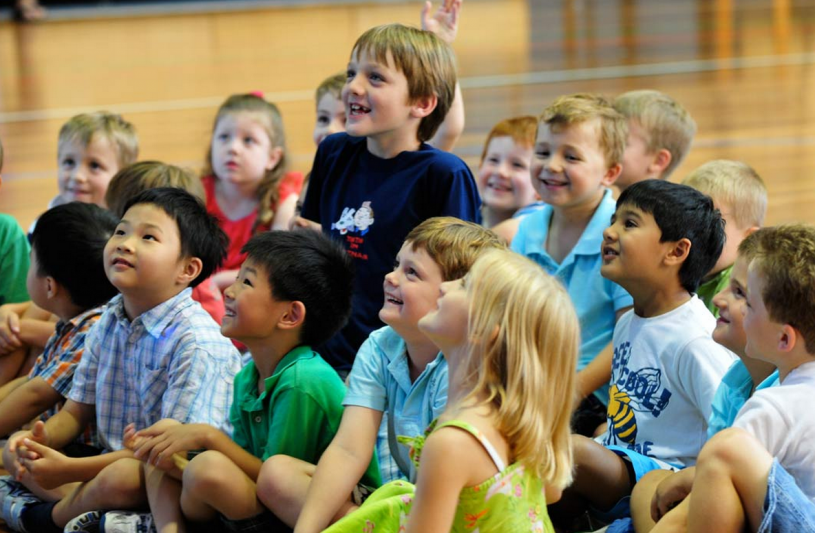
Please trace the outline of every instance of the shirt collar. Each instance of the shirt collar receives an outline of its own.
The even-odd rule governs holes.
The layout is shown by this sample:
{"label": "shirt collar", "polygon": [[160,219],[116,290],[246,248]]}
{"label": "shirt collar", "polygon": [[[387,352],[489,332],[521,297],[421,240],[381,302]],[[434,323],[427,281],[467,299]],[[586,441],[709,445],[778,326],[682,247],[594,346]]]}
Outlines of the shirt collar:
{"label": "shirt collar", "polygon": [[283,373],[290,367],[300,361],[312,358],[317,355],[310,346],[302,345],[293,349],[282,358],[277,365],[272,375],[264,380],[264,393],[258,397],[257,394],[257,383],[260,377],[254,361],[251,361],[252,369],[252,379],[246,384],[248,395],[245,403],[247,411],[253,409],[255,398],[262,401],[275,388]]}
{"label": "shirt collar", "polygon": [[60,320],[56,325],[55,329],[58,334],[62,334],[62,332],[68,329],[77,329],[88,319],[101,315],[105,308],[105,304],[85,311],[75,316],[68,320]]}
{"label": "shirt collar", "polygon": [[191,297],[192,289],[187,287],[176,295],[138,316],[130,323],[125,311],[123,297],[121,294],[114,297],[109,304],[112,308],[118,321],[126,323],[132,327],[140,323],[148,333],[155,338],[159,338],[164,330],[175,317],[178,312],[194,304],[194,302]]}

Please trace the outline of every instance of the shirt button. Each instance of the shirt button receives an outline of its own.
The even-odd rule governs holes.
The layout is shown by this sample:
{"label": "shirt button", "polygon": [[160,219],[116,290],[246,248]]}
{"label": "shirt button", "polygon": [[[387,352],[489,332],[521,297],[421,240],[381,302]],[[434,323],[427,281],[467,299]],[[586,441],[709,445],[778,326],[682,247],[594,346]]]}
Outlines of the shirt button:
{"label": "shirt button", "polygon": [[260,423],[262,421],[262,417],[258,415],[254,419],[256,423]]}

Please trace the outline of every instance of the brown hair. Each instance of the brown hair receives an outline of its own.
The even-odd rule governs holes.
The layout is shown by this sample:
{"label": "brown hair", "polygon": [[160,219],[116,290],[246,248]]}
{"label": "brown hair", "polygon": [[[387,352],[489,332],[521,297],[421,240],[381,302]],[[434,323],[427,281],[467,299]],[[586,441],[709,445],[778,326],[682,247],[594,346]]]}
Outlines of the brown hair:
{"label": "brown hair", "polygon": [[135,162],[138,156],[138,138],[134,126],[117,114],[104,111],[76,115],[68,120],[59,130],[58,147],[67,142],[78,142],[86,147],[95,137],[100,136],[109,141],[117,149],[117,159],[120,169]]}
{"label": "brown hair", "polygon": [[490,143],[494,138],[506,136],[511,137],[516,144],[529,148],[533,147],[535,143],[536,131],[538,120],[535,116],[527,115],[503,120],[496,124],[489,133],[485,142],[480,161],[483,163]]}
{"label": "brown hair", "polygon": [[337,99],[341,99],[341,93],[347,79],[347,75],[344,71],[333,75],[323,80],[316,90],[315,95],[315,104],[319,104],[320,101],[325,94],[330,94]]}
{"label": "brown hair", "polygon": [[724,160],[714,160],[701,165],[687,176],[682,183],[700,191],[718,202],[722,202],[732,209],[734,218],[741,229],[745,229],[755,226],[762,227],[767,207],[767,189],[762,179],[756,171],[749,165],[740,161]]}
{"label": "brown hair", "polygon": [[109,210],[119,217],[124,216],[125,206],[129,200],[145,190],[160,187],[170,187],[183,189],[202,201],[206,200],[203,184],[191,171],[175,166],[156,161],[144,161],[133,164],[122,169],[114,175],[109,184],[105,197],[105,201]]}

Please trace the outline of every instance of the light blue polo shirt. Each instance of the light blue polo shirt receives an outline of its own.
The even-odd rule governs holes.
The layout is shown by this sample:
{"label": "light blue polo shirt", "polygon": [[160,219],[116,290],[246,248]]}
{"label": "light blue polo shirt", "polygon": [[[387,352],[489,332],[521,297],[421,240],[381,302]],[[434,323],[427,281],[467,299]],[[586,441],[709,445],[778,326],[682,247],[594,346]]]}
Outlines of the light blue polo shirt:
{"label": "light blue polo shirt", "polygon": [[[541,210],[531,213],[523,219],[511,244],[511,249],[535,261],[550,274],[559,278],[566,288],[575,307],[581,328],[581,351],[577,367],[578,371],[586,367],[612,339],[617,311],[633,305],[633,300],[626,290],[617,284],[602,277],[599,270],[602,265],[601,247],[603,240],[603,231],[609,226],[611,217],[615,212],[616,204],[609,189],[605,194],[586,228],[578,241],[560,265],[544,249],[553,212],[552,206],[547,205]],[[608,384],[594,393],[603,403],[608,404]]]}
{"label": "light blue polo shirt", "polygon": [[[427,365],[415,382],[411,383],[405,342],[391,327],[386,326],[371,333],[358,351],[348,381],[348,390],[343,401],[343,406],[360,406],[383,412],[383,418],[377,438],[376,448],[383,483],[400,479],[405,479],[391,453],[388,438],[388,411],[393,410],[396,435],[414,437],[422,435],[429,424],[443,412],[447,402],[448,380],[448,364],[441,353]],[[407,455],[407,448],[400,444],[402,455],[410,466],[412,475],[413,466]]]}
{"label": "light blue polo shirt", "polygon": [[[711,412],[708,422],[707,439],[711,438],[720,431],[731,427],[738,413],[751,395],[753,382],[749,372],[741,360],[736,360],[727,371],[715,393],[711,407]],[[779,381],[779,374],[777,369],[756,387],[756,391],[778,385]]]}

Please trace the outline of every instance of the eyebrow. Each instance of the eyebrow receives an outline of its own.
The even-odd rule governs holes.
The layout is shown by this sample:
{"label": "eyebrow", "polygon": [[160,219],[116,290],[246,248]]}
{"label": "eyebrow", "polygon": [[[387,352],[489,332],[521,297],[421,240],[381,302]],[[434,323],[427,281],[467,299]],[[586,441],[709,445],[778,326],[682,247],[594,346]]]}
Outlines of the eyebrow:
{"label": "eyebrow", "polygon": [[624,208],[614,215],[625,216],[630,216],[634,218],[641,219],[641,217],[637,212],[627,208]]}
{"label": "eyebrow", "polygon": [[255,268],[249,267],[244,267],[245,271],[253,274],[257,275],[257,271]]}

